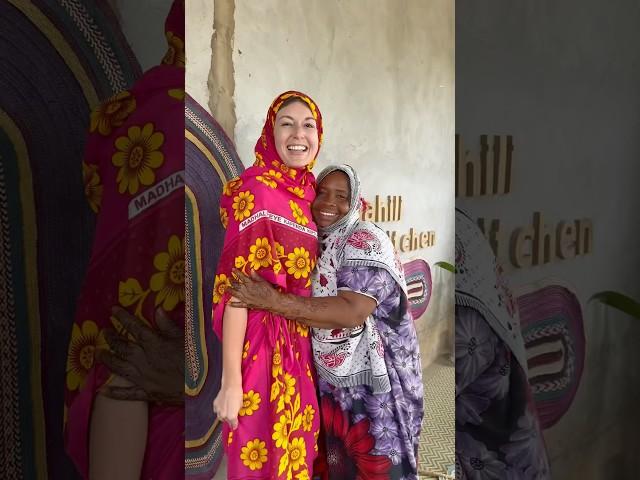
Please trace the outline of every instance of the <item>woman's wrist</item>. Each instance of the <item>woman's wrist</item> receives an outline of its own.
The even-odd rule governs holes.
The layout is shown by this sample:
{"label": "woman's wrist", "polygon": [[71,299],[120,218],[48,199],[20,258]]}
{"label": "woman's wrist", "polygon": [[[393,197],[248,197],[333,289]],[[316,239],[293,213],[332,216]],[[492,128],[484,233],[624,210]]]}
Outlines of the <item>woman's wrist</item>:
{"label": "woman's wrist", "polygon": [[264,297],[267,303],[266,310],[275,313],[279,313],[278,308],[279,304],[281,303],[283,298],[285,294],[281,293],[275,288],[271,288],[270,293]]}
{"label": "woman's wrist", "polygon": [[221,388],[231,388],[239,386],[242,386],[242,375],[240,371],[234,372],[226,372],[223,370],[221,381]]}

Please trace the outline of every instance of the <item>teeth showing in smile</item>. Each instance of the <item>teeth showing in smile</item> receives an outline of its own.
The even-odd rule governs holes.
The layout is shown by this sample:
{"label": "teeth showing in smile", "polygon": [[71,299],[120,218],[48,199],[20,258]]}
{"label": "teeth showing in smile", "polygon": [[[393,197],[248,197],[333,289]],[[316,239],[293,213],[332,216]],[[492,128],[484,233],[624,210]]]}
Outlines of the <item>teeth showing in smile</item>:
{"label": "teeth showing in smile", "polygon": [[295,151],[306,152],[308,148],[308,147],[301,145],[290,145],[286,148],[290,151]]}
{"label": "teeth showing in smile", "polygon": [[338,214],[327,212],[319,212],[320,215],[326,217],[334,217]]}

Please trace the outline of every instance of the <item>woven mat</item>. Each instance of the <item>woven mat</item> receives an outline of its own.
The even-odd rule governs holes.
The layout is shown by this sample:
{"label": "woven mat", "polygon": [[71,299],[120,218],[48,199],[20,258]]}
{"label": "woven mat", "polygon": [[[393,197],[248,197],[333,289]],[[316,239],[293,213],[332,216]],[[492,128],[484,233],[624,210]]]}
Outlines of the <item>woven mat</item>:
{"label": "woven mat", "polygon": [[64,452],[62,432],[67,351],[77,299],[89,259],[94,217],[84,197],[82,161],[90,111],[97,103],[130,85],[140,74],[140,68],[107,2],[47,0],[17,1],[0,2],[0,47],[3,53],[0,80],[0,293],[0,405],[0,479],[72,480],[77,478],[75,469]]}
{"label": "woven mat", "polygon": [[425,411],[420,442],[418,450],[419,474],[421,479],[446,479],[453,478],[453,474],[455,443],[455,380],[454,367],[443,359],[438,359],[423,372],[423,380],[425,387],[424,401]]}

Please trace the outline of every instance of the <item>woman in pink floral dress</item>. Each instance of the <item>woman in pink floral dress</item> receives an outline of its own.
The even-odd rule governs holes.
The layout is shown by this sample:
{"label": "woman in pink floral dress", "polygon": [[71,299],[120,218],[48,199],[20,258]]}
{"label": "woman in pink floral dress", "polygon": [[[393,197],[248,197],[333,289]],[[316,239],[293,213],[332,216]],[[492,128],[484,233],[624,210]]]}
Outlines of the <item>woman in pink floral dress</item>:
{"label": "woman in pink floral dress", "polygon": [[311,295],[311,274],[317,257],[317,232],[309,209],[314,197],[315,178],[311,172],[322,138],[322,120],[318,108],[306,94],[290,91],[278,96],[271,105],[262,133],[256,144],[254,165],[225,186],[221,202],[221,220],[226,229],[225,241],[214,284],[213,328],[223,341],[223,367],[221,389],[214,403],[214,408],[219,418],[226,422],[225,431],[228,479],[307,480],[312,476],[319,425],[319,411],[308,327],[282,316],[257,309],[242,309],[229,306],[230,296],[226,291],[234,267],[246,273],[253,272],[277,286],[282,291],[304,296]]}

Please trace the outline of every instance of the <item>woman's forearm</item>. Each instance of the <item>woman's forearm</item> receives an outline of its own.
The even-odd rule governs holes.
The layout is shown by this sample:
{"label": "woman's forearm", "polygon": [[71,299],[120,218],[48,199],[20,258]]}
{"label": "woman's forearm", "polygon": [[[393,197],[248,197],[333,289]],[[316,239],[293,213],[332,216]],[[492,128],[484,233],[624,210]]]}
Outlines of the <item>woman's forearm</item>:
{"label": "woman's forearm", "polygon": [[[222,383],[228,385],[241,383],[242,379],[241,367],[243,347],[246,330],[248,312],[246,308],[237,308],[227,305],[224,312],[223,321],[223,339],[222,346],[223,354],[222,377]],[[230,301],[234,301],[233,297]]]}
{"label": "woman's forearm", "polygon": [[337,328],[352,328],[362,325],[375,308],[376,304],[375,300],[367,296],[352,292],[341,292],[335,297],[303,297],[291,294],[279,293],[277,300],[270,306],[270,310],[287,318],[294,319],[311,327],[328,329]]}
{"label": "woman's forearm", "polygon": [[[227,304],[223,315],[223,355],[222,376],[220,390],[213,403],[213,410],[220,420],[228,423],[231,429],[235,430],[238,425],[238,415],[243,401],[242,374],[241,370],[243,347],[247,324],[248,312],[246,308],[233,307]],[[231,301],[236,300],[232,297]]]}
{"label": "woman's forearm", "polygon": [[[136,480],[140,478],[147,443],[148,421],[148,403],[144,401],[126,401],[109,398],[99,393],[95,398],[90,419],[89,445],[89,478],[93,480],[110,480],[115,478],[125,480]],[[109,384],[115,387],[131,387],[132,383],[118,376],[114,376]]]}

